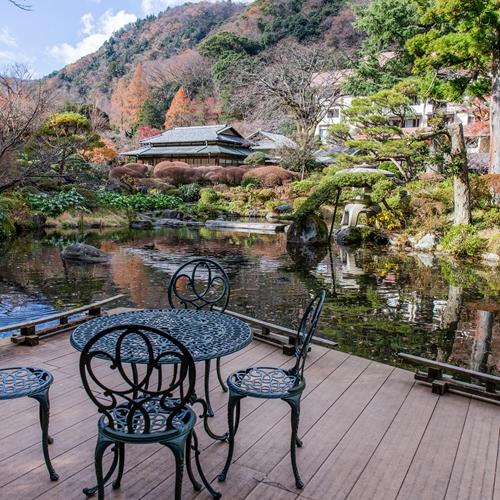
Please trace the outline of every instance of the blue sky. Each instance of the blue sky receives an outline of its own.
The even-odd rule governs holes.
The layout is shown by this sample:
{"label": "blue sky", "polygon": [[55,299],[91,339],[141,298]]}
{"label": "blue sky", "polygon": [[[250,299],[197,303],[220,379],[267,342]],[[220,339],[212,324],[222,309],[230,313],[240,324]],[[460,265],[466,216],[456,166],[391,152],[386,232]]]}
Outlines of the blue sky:
{"label": "blue sky", "polygon": [[25,4],[32,5],[32,11],[22,11],[7,0],[0,0],[0,68],[15,63],[25,63],[39,76],[44,76],[73,62],[85,55],[96,51],[111,34],[126,24],[150,14],[156,14],[170,6],[181,4],[184,0],[24,0]]}

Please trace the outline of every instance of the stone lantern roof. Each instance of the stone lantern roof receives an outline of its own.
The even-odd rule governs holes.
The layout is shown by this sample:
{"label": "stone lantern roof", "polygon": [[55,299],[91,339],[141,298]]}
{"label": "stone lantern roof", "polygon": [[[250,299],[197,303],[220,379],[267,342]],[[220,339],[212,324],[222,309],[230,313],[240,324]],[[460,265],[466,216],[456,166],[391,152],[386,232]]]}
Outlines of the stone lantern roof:
{"label": "stone lantern roof", "polygon": [[389,171],[377,168],[377,165],[373,164],[362,163],[353,167],[347,168],[339,171],[334,174],[347,173],[380,173],[388,177],[393,177],[396,175]]}

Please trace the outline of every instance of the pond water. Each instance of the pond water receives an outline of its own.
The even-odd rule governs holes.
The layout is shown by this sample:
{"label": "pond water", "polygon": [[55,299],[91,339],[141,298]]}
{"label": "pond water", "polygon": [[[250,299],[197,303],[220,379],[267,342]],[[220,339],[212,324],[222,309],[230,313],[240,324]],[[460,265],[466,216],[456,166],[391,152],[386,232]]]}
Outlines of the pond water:
{"label": "pond water", "polygon": [[[0,327],[41,317],[123,293],[125,297],[107,307],[163,308],[167,306],[167,290],[170,277],[177,267],[191,257],[202,256],[217,259],[227,271],[231,281],[232,293],[229,309],[290,328],[296,328],[303,311],[313,296],[324,287],[328,293],[321,318],[319,335],[338,342],[340,350],[393,365],[403,366],[396,354],[402,351],[495,374],[500,366],[500,323],[496,315],[500,307],[500,270],[484,263],[458,263],[447,257],[398,253],[388,247],[373,247],[347,251],[336,246],[315,252],[286,247],[286,234],[255,234],[184,228],[151,232],[120,230],[89,231],[84,233],[56,231],[0,244]],[[69,265],[61,259],[59,253],[66,244],[82,241],[114,254],[115,258],[105,264]]]}

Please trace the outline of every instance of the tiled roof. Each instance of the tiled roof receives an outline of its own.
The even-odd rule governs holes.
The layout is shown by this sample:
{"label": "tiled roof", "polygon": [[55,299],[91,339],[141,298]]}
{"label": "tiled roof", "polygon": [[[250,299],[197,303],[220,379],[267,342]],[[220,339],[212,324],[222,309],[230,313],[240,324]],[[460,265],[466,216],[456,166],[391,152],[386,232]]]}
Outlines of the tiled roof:
{"label": "tiled roof", "polygon": [[297,147],[296,143],[290,139],[281,134],[268,132],[260,129],[259,130],[247,137],[246,140],[252,144],[252,148],[257,150],[262,149],[274,149],[282,146],[293,148]]}
{"label": "tiled roof", "polygon": [[207,146],[201,145],[199,146],[174,146],[143,148],[133,151],[121,154],[125,156],[152,157],[157,157],[174,155],[178,156],[183,155],[208,155],[229,154],[229,155],[245,157],[249,155],[252,151],[252,150],[241,148],[243,149],[216,145],[211,145]]}
{"label": "tiled roof", "polygon": [[[228,142],[242,143],[243,139],[239,133],[227,125],[221,125],[204,126],[192,127],[177,127],[167,131],[160,135],[142,140],[141,144],[155,144],[182,143],[205,142],[224,141]],[[235,135],[228,133],[232,131]]]}

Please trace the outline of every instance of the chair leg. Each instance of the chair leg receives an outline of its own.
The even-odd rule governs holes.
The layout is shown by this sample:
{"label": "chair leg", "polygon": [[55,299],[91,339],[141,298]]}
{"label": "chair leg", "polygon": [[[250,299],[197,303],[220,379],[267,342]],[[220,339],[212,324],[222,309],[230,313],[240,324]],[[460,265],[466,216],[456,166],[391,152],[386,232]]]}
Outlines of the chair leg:
{"label": "chair leg", "polygon": [[201,490],[201,486],[195,478],[193,474],[191,460],[191,450],[193,449],[194,451],[200,453],[197,449],[197,442],[194,448],[192,445],[192,435],[194,431],[193,429],[189,434],[186,442],[185,453],[185,459],[187,472],[196,492]]}
{"label": "chair leg", "polygon": [[304,485],[300,477],[298,470],[296,456],[296,446],[302,446],[302,443],[298,437],[298,431],[300,415],[300,402],[301,394],[299,394],[290,398],[282,398],[291,406],[291,422],[292,432],[290,444],[290,450],[292,466],[293,471],[297,488],[303,488]]}
{"label": "chair leg", "polygon": [[36,394],[31,395],[31,397],[39,402],[39,417],[42,434],[42,448],[45,461],[51,481],[56,481],[59,477],[52,466],[49,454],[48,445],[52,443],[53,439],[49,435],[48,430],[49,426],[50,408],[49,396],[48,392],[50,387],[46,387],[46,389]]}
{"label": "chair leg", "polygon": [[[194,430],[193,430],[189,438],[188,446],[191,446],[191,438],[192,436],[193,444],[192,448],[195,453],[195,459],[197,467],[199,473],[203,483],[207,489],[207,491],[211,494],[213,498],[218,499],[222,496],[220,492],[216,492],[211,486],[207,480],[202,470],[200,461],[199,459],[200,453],[198,445],[198,441],[197,436]],[[189,460],[190,458],[190,451],[189,453]]]}
{"label": "chair leg", "polygon": [[217,374],[219,382],[223,391],[227,393],[228,389],[223,380],[221,375],[220,366],[220,362],[221,358],[217,358],[216,363]]}
{"label": "chair leg", "polygon": [[207,413],[209,417],[213,417],[214,413],[211,406],[209,393],[210,391],[209,383],[210,373],[210,360],[206,360],[205,363],[204,390],[205,388],[205,398],[207,405]]}
{"label": "chair leg", "polygon": [[124,470],[125,454],[125,443],[123,443],[119,442],[118,444],[117,442],[118,450],[118,471],[117,476],[115,480],[112,484],[113,489],[118,489],[120,486]]}
{"label": "chair leg", "polygon": [[[104,487],[114,472],[119,461],[120,449],[119,443],[116,443],[104,437],[99,433],[94,456],[97,485],[91,488],[84,488],[83,493],[88,496],[93,496],[97,491],[98,495],[98,500],[104,500]],[[113,461],[109,470],[105,477],[103,477],[103,456],[105,451],[110,445],[114,445],[113,450],[114,454]]]}
{"label": "chair leg", "polygon": [[175,460],[176,466],[175,493],[175,500],[181,500],[182,492],[182,485],[184,466],[184,460],[186,451],[186,442],[188,435],[176,442],[166,442],[160,443],[166,446],[173,452]]}
{"label": "chair leg", "polygon": [[[244,398],[245,396],[236,395],[230,392],[230,395],[228,405],[228,426],[229,430],[228,435],[228,439],[229,445],[228,454],[225,465],[222,472],[218,477],[218,481],[225,481],[231,463],[234,450],[235,434],[239,424],[239,417],[240,413],[239,408],[240,404],[240,400]],[[236,422],[235,419],[235,408],[237,408],[236,413]]]}

